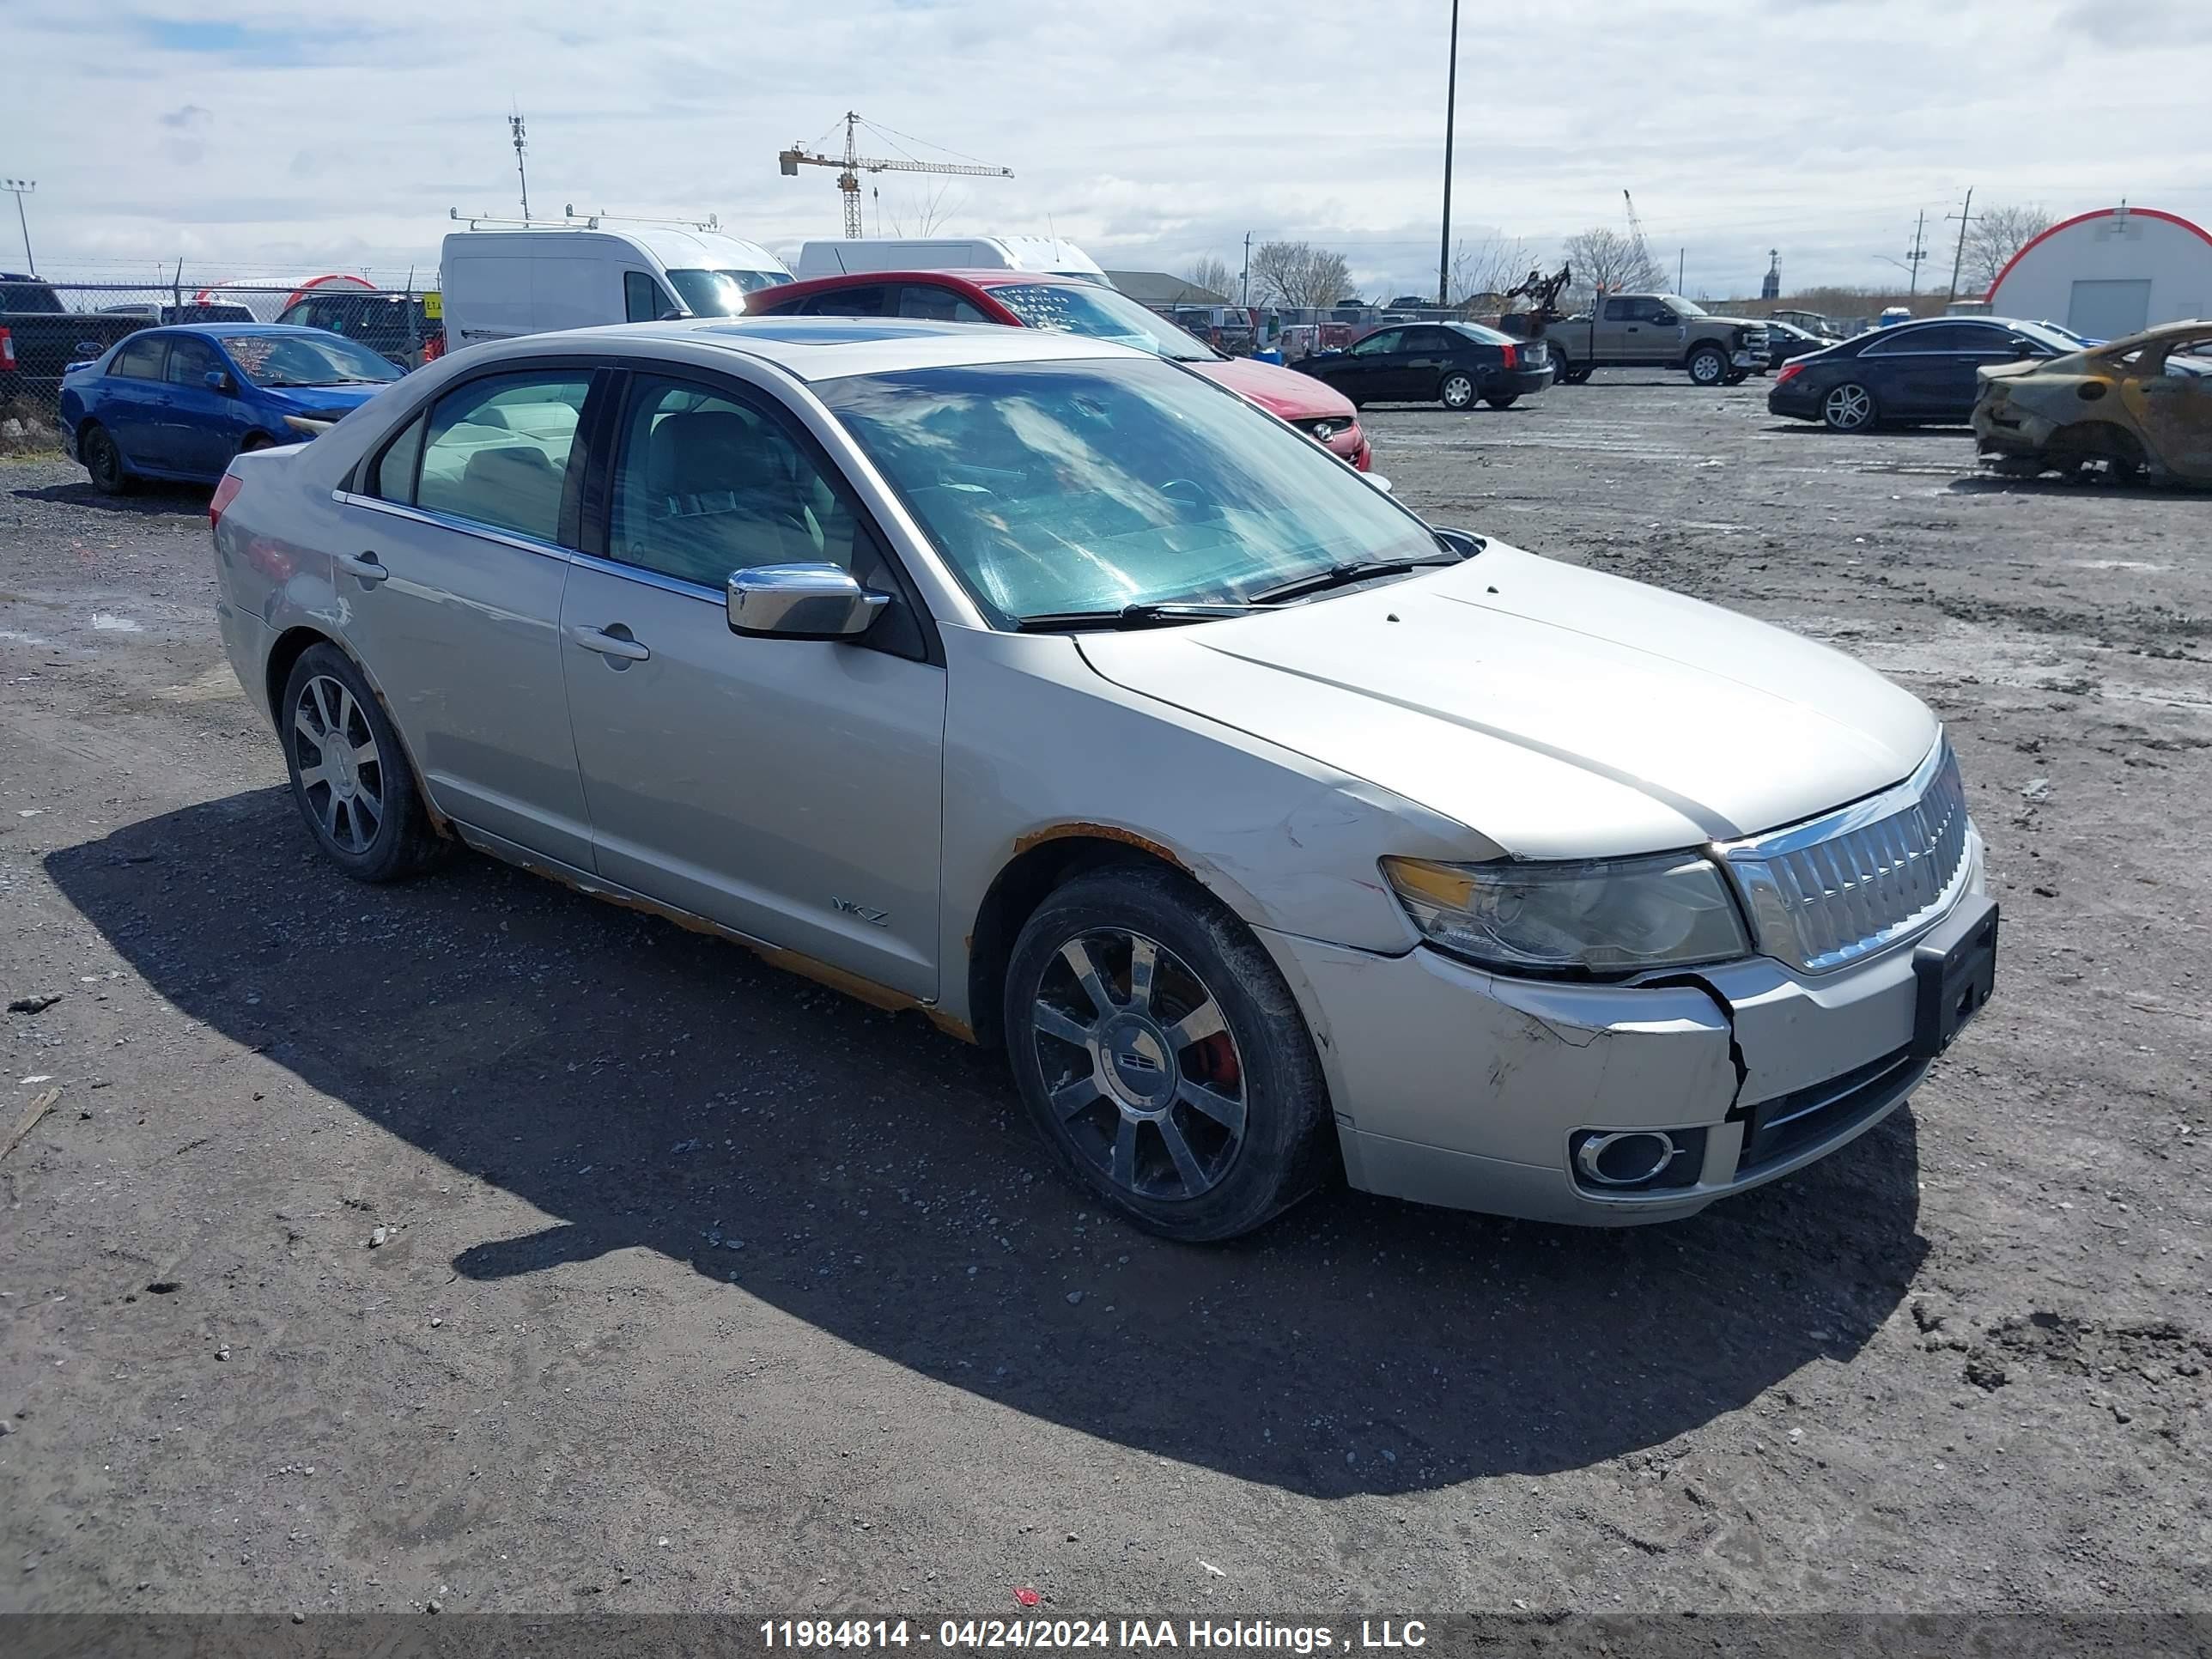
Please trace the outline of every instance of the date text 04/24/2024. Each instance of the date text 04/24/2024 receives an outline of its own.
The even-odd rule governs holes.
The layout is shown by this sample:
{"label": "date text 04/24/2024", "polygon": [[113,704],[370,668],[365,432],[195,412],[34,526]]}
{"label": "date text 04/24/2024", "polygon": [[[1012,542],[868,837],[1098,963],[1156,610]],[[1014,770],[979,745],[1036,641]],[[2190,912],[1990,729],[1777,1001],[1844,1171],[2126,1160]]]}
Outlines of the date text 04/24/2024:
{"label": "date text 04/24/2024", "polygon": [[1421,1620],[1361,1620],[1356,1635],[1328,1626],[1250,1620],[1186,1620],[1180,1628],[1170,1620],[1035,1618],[940,1620],[933,1632],[927,1624],[903,1620],[784,1620],[763,1621],[759,1627],[764,1647],[773,1650],[901,1648],[915,1643],[951,1649],[1058,1650],[1192,1649],[1202,1651],[1272,1651],[1303,1654],[1343,1650],[1419,1649],[1426,1644],[1426,1627]]}

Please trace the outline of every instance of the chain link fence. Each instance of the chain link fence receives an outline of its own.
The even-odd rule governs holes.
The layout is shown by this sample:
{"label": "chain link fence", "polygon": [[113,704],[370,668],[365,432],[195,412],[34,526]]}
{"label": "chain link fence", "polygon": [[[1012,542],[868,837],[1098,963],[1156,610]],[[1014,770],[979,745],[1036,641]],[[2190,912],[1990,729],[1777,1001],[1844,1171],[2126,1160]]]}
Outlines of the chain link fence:
{"label": "chain link fence", "polygon": [[63,373],[71,364],[95,358],[120,339],[142,329],[166,325],[283,323],[322,328],[356,341],[405,369],[440,356],[446,346],[441,295],[435,290],[381,289],[352,279],[319,279],[310,286],[227,283],[204,287],[180,279],[164,285],[98,283],[52,283],[8,276],[0,284],[0,405],[16,400],[48,413],[58,404]]}

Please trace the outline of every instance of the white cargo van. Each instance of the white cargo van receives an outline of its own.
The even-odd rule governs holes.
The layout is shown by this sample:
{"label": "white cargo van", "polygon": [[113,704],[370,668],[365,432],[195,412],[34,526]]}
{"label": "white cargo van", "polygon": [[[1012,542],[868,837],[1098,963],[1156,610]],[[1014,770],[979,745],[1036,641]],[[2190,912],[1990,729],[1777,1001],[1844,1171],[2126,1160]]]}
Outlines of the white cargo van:
{"label": "white cargo van", "polygon": [[775,256],[755,244],[714,231],[657,226],[578,225],[539,228],[473,228],[448,234],[443,241],[441,273],[448,348],[527,334],[680,315],[741,315],[749,292],[793,280],[790,271]]}
{"label": "white cargo van", "polygon": [[1111,285],[1101,267],[1077,245],[1057,237],[1008,236],[981,238],[883,238],[808,241],[802,246],[797,270],[800,279],[885,270],[1003,270],[1049,272]]}

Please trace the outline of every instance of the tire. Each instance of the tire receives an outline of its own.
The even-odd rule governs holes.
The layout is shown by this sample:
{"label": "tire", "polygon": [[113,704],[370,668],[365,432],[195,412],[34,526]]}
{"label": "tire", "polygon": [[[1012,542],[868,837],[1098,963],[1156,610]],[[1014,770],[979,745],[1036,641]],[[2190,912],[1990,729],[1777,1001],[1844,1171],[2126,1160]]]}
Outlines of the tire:
{"label": "tire", "polygon": [[1579,368],[1566,366],[1560,368],[1556,376],[1556,380],[1559,383],[1578,386],[1587,383],[1593,371],[1592,368],[1587,366]]}
{"label": "tire", "polygon": [[1717,347],[1707,343],[1694,349],[1685,363],[1692,382],[1700,386],[1708,386],[1721,385],[1730,368],[1727,357]]}
{"label": "tire", "polygon": [[1870,390],[1857,383],[1846,381],[1832,388],[1821,397],[1821,419],[1830,429],[1842,434],[1871,430],[1880,418],[1879,407]]}
{"label": "tire", "polygon": [[1262,948],[1226,908],[1189,879],[1164,868],[1127,866],[1082,875],[1050,894],[1022,929],[1011,957],[1002,1005],[1010,1058],[1022,1100],[1064,1173],[1146,1231],[1188,1243],[1226,1240],[1257,1228],[1319,1187],[1330,1173],[1333,1115],[1310,1034],[1291,993]]}
{"label": "tire", "polygon": [[1510,409],[1517,402],[1519,394],[1516,393],[1486,397],[1483,400],[1488,406],[1495,410],[1504,410]]}
{"label": "tire", "polygon": [[112,437],[97,422],[87,425],[78,439],[78,451],[93,486],[99,494],[112,497],[130,494],[137,484]]}
{"label": "tire", "polygon": [[273,447],[275,441],[267,434],[258,432],[249,432],[240,441],[238,450],[240,454],[254,453]]}
{"label": "tire", "polygon": [[1751,371],[1739,368],[1730,368],[1723,376],[1722,384],[1726,386],[1733,386],[1743,383],[1749,376]]}
{"label": "tire", "polygon": [[1472,407],[1479,395],[1475,382],[1471,376],[1461,372],[1451,372],[1444,375],[1439,384],[1437,399],[1445,408],[1455,410],[1463,410]]}
{"label": "tire", "polygon": [[[323,854],[345,873],[364,882],[382,883],[415,875],[438,861],[446,844],[434,834],[400,739],[357,666],[337,647],[323,642],[304,650],[289,675],[277,718],[295,801]],[[343,746],[324,739],[325,732],[343,738]]]}
{"label": "tire", "polygon": [[2142,446],[2131,432],[2113,423],[2100,422],[2063,430],[2051,447],[2052,465],[2069,477],[2081,483],[2100,479],[2110,483],[2130,483],[2136,478],[2147,462]]}

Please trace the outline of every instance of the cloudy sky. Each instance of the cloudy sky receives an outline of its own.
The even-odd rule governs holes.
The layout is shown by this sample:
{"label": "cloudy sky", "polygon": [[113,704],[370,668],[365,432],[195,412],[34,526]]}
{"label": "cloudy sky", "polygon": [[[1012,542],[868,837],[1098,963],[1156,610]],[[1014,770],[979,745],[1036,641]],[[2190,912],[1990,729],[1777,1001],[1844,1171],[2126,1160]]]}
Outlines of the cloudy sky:
{"label": "cloudy sky", "polygon": [[[224,0],[217,6],[4,0],[9,118],[0,129],[0,174],[33,178],[32,243],[48,274],[126,281],[181,258],[199,277],[368,269],[391,277],[434,267],[448,210],[516,212],[508,108],[527,116],[532,207],[704,216],[779,250],[840,228],[832,173],[780,177],[775,151],[830,130],[848,106],[891,131],[1016,169],[1012,180],[877,179],[884,232],[937,200],[950,230],[1060,233],[1109,265],[1180,269],[1209,253],[1237,268],[1244,236],[1304,238],[1342,249],[1368,292],[1428,289],[1435,278],[1449,0],[1224,4],[1214,0],[845,0],[833,6],[549,0],[486,7],[457,0]],[[1522,237],[1548,261],[1564,236],[1590,224],[1620,226],[1626,186],[1663,264],[1682,255],[1690,294],[1753,293],[1773,246],[1790,283],[1899,282],[1917,210],[1928,210],[1932,281],[1948,280],[1956,204],[2041,204],[2059,215],[2127,199],[2212,222],[2212,137],[2203,88],[2212,8],[2207,0],[1548,0],[1463,8],[1455,222],[1463,235]],[[15,227],[0,218],[0,265],[17,262]]]}

